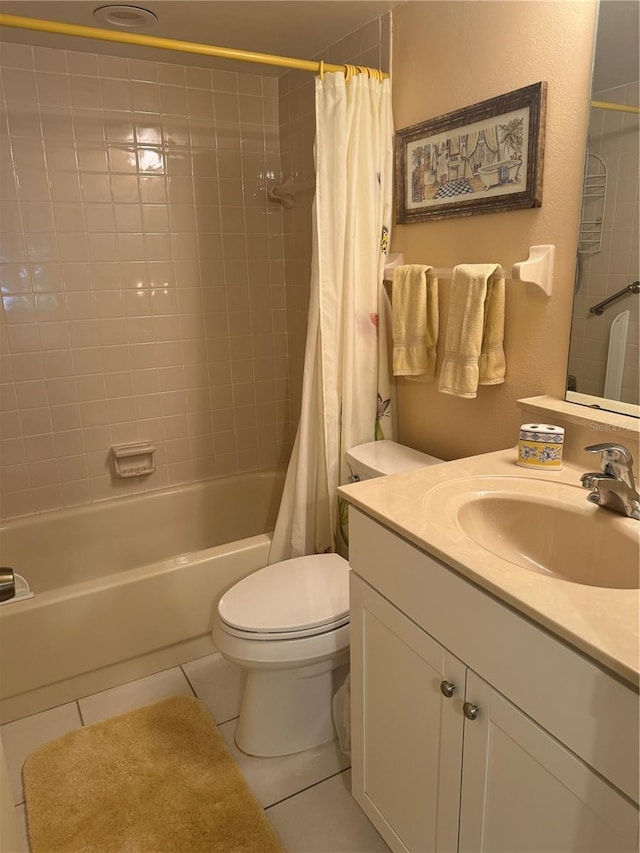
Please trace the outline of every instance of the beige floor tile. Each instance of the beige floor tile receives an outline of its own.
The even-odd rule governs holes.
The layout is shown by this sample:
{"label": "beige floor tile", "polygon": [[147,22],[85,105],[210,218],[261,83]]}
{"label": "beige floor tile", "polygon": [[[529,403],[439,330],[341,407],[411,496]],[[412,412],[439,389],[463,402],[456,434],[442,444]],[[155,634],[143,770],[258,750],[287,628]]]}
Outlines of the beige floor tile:
{"label": "beige floor tile", "polygon": [[208,708],[212,714],[216,723],[221,724],[238,716],[242,685],[243,670],[227,662],[218,652],[200,659],[181,665],[196,694]]}
{"label": "beige floor tile", "polygon": [[337,740],[322,745],[313,749],[287,756],[272,758],[258,758],[246,755],[236,747],[233,737],[236,725],[235,720],[219,727],[235,760],[256,797],[263,807],[271,805],[349,766],[349,758],[340,751]]}
{"label": "beige floor tile", "polygon": [[81,727],[82,723],[76,703],[72,702],[2,725],[0,731],[15,804],[21,804],[24,800],[22,781],[22,767],[27,756],[39,746],[65,734],[70,731]]}
{"label": "beige floor tile", "polygon": [[351,796],[350,789],[350,771],[346,770],[268,809],[266,813],[273,825],[287,853],[388,853],[389,848]]}
{"label": "beige floor tile", "polygon": [[87,725],[121,714],[174,695],[193,696],[193,692],[181,669],[176,667],[78,700],[83,721]]}

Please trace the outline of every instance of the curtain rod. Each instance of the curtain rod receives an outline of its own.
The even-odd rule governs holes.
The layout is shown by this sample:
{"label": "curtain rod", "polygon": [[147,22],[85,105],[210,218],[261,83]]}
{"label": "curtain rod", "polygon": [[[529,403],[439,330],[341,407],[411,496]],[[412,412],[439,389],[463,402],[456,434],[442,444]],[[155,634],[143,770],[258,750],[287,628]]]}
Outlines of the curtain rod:
{"label": "curtain rod", "polygon": [[375,78],[388,78],[387,74],[378,70],[357,66],[338,65],[312,60],[303,60],[274,55],[153,36],[113,31],[105,29],[0,13],[0,26],[5,26],[57,34],[108,41],[223,58],[233,60],[252,62],[319,73],[329,72],[366,73]]}
{"label": "curtain rod", "polygon": [[627,112],[636,114],[640,114],[640,107],[609,102],[597,101],[591,101],[591,107],[598,109],[617,111]]}

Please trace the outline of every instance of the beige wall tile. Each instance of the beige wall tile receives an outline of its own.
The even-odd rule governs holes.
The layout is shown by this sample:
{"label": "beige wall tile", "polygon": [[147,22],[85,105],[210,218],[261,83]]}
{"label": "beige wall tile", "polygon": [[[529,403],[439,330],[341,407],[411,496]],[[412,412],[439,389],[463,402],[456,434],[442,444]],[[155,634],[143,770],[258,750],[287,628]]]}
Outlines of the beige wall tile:
{"label": "beige wall tile", "polygon": [[[2,181],[2,293],[6,355],[2,362],[2,453],[0,460],[3,512],[10,516],[52,509],[271,464],[279,438],[273,433],[262,454],[257,454],[257,405],[275,405],[275,386],[255,380],[261,370],[272,382],[274,365],[264,318],[254,347],[248,265],[284,252],[283,243],[267,245],[268,221],[282,222],[282,210],[267,201],[263,185],[269,158],[271,170],[279,170],[278,150],[262,121],[275,121],[276,79],[102,55],[8,45],[0,55],[9,135],[2,152],[5,173],[16,165],[18,180]],[[158,443],[158,471],[143,482],[125,483],[113,481],[108,456],[110,445],[141,438]],[[268,274],[256,299],[270,317]],[[246,232],[266,238],[246,241]]]}

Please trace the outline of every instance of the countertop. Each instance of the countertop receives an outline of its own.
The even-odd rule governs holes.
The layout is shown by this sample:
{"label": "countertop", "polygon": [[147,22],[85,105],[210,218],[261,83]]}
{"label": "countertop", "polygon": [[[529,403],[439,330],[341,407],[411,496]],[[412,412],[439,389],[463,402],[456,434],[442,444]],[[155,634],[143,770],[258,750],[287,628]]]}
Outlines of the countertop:
{"label": "countertop", "polygon": [[[587,493],[580,485],[582,470],[566,463],[561,471],[540,471],[521,467],[516,464],[516,448],[461,459],[340,487],[339,494],[350,503],[466,578],[531,619],[625,680],[636,686],[640,683],[640,593],[638,589],[618,589],[590,586],[531,571],[494,555],[468,539],[459,528],[455,519],[441,514],[438,499],[428,500],[434,489],[449,481],[481,475],[516,477],[560,483],[575,487],[575,499],[586,501]],[[612,536],[625,525],[638,537],[640,558],[640,523],[594,505],[588,505],[587,512],[608,513]]]}

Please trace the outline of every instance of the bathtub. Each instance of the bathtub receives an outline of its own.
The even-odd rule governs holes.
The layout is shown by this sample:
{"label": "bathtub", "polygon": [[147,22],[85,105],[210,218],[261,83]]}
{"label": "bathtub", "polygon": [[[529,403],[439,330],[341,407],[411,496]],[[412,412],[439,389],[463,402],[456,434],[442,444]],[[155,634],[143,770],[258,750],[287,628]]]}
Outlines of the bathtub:
{"label": "bathtub", "polygon": [[6,722],[211,653],[215,649],[210,636],[213,608],[221,594],[240,578],[265,565],[284,480],[283,472],[263,471],[213,479],[200,483],[11,520],[0,525],[0,562],[24,576],[35,594],[33,598],[0,605],[0,722]]}
{"label": "bathtub", "polygon": [[517,179],[521,161],[510,161],[501,161],[491,165],[481,166],[478,170],[478,175],[481,179],[485,190],[494,187],[512,183]]}

